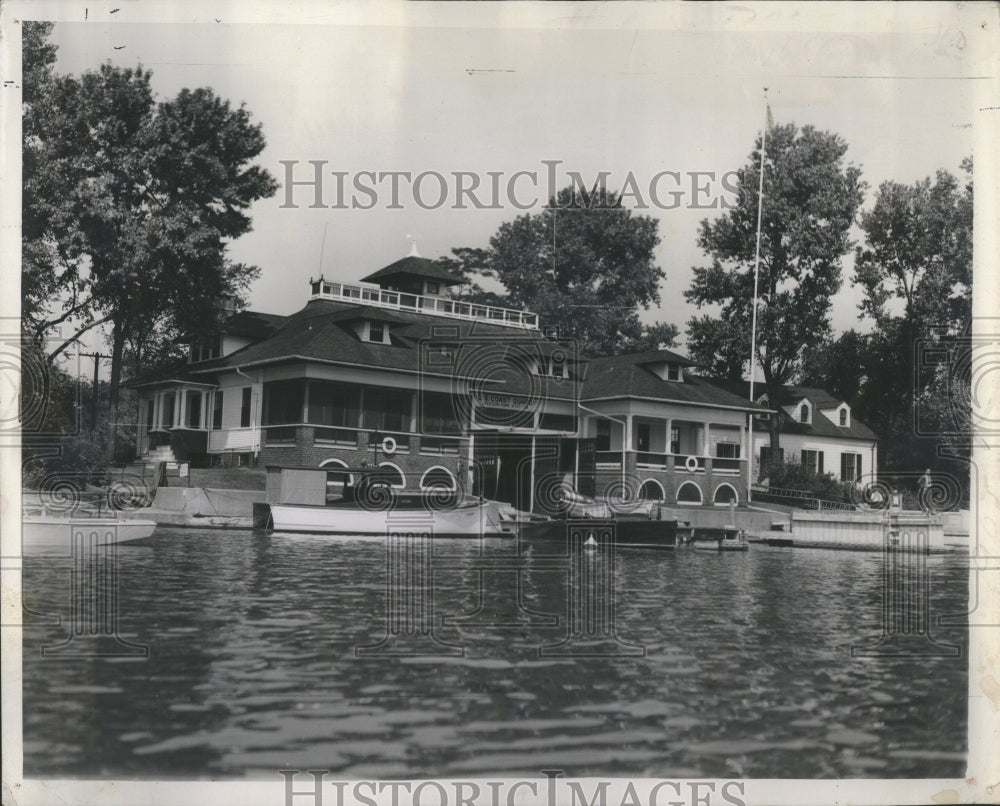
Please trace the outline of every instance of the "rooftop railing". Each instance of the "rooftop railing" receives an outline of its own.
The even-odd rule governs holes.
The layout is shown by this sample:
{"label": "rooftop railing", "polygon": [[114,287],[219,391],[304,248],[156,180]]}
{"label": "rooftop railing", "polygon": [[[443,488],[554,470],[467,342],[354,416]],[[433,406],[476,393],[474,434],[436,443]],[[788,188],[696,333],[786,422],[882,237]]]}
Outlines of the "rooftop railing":
{"label": "rooftop railing", "polygon": [[428,314],[473,321],[480,321],[498,325],[537,330],[539,326],[537,314],[518,310],[459,301],[446,298],[414,294],[333,282],[313,282],[311,299],[329,299],[346,301],[397,310]]}

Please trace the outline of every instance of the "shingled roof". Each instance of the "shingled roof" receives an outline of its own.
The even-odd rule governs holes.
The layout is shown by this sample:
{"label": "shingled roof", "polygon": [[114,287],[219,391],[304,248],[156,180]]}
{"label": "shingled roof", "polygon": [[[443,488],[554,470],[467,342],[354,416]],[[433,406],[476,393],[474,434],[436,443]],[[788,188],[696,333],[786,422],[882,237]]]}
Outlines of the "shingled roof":
{"label": "shingled roof", "polygon": [[435,262],[411,254],[363,278],[362,282],[376,283],[381,285],[395,278],[406,276],[414,276],[436,281],[449,285],[455,285],[465,283],[465,279],[445,269]]}
{"label": "shingled roof", "polygon": [[[469,375],[483,378],[483,369],[491,366],[490,352],[504,353],[519,346],[536,346],[539,355],[551,354],[552,346],[539,331],[517,329],[481,322],[400,311],[387,311],[334,300],[316,299],[309,301],[303,309],[288,317],[271,337],[243,348],[223,357],[198,364],[195,373],[200,376],[212,375],[238,368],[294,361],[309,361],[459,377]],[[515,373],[505,377],[496,390],[512,394],[541,394],[560,399],[574,399],[573,380],[541,377],[519,379]],[[350,324],[360,318],[367,318],[366,310],[373,318],[390,321],[392,344],[373,343],[360,340]],[[431,360],[427,354],[421,356],[422,346],[427,343],[456,346],[454,360]],[[492,365],[503,366],[499,359]]]}
{"label": "shingled roof", "polygon": [[583,387],[583,400],[593,400],[605,398],[642,397],[674,402],[761,411],[766,409],[694,375],[685,374],[683,382],[664,380],[651,370],[649,365],[664,360],[691,365],[689,359],[667,350],[596,358],[588,361]]}
{"label": "shingled roof", "polygon": [[[822,388],[791,385],[783,385],[776,406],[793,405],[807,398],[813,405],[812,423],[802,423],[782,412],[780,429],[782,433],[809,435],[837,438],[860,439],[870,441],[878,439],[876,434],[852,412],[849,418],[850,426],[843,427],[827,418],[820,410],[838,408],[844,401],[837,398]],[[713,379],[713,382],[736,393],[749,394],[749,382],[741,380],[735,381]],[[763,384],[757,383],[754,388],[758,398],[766,392]]]}

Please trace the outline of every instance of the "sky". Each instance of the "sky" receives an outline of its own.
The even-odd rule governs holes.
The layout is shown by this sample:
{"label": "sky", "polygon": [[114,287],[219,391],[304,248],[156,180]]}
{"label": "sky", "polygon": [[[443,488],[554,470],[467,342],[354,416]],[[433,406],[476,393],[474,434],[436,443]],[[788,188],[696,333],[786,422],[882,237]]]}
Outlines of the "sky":
{"label": "sky", "polygon": [[[683,299],[694,266],[706,263],[696,243],[699,222],[723,211],[695,207],[708,200],[690,192],[691,172],[715,172],[710,198],[724,196],[717,179],[746,163],[764,119],[764,87],[775,119],[837,132],[849,145],[847,160],[862,167],[869,207],[878,184],[889,179],[910,184],[942,168],[958,174],[962,158],[971,154],[976,82],[982,68],[970,48],[969,16],[953,16],[948,3],[921,22],[899,16],[865,25],[847,12],[810,21],[806,15],[758,14],[749,27],[731,17],[741,10],[702,8],[685,16],[657,4],[585,4],[581,7],[539,4],[487,4],[482,12],[467,8],[447,17],[434,2],[400,14],[368,16],[360,6],[338,17],[338,3],[305,24],[268,24],[131,22],[132,5],[113,15],[68,16],[55,27],[59,72],[79,73],[107,62],[151,69],[154,90],[165,101],[184,87],[207,86],[235,104],[245,103],[268,140],[259,162],[284,184],[289,160],[297,180],[312,178],[311,160],[325,160],[324,170],[346,172],[347,192],[359,172],[435,171],[448,179],[447,201],[438,209],[424,209],[440,194],[433,176],[422,186],[423,208],[405,185],[393,210],[388,182],[378,183],[378,202],[370,209],[310,209],[312,189],[293,188],[291,210],[285,188],[252,208],[254,231],[232,244],[232,258],[261,267],[248,307],[287,315],[306,303],[310,276],[352,282],[408,254],[413,238],[421,255],[434,259],[462,246],[485,247],[500,224],[522,214],[501,192],[500,209],[455,209],[454,172],[499,173],[503,186],[518,171],[540,172],[536,211],[545,197],[545,161],[558,161],[558,186],[575,170],[589,183],[603,170],[614,188],[631,173],[646,196],[651,178],[664,170],[678,173],[681,185],[668,176],[660,188],[685,190],[679,207],[635,211],[658,218],[661,241],[655,258],[665,273],[659,307],[642,314],[643,320],[683,324],[698,311]],[[860,325],[849,257],[844,260],[844,284],[831,309],[835,333]],[[335,179],[324,173],[324,203],[336,203]],[[521,179],[521,198],[531,197],[527,180]]]}

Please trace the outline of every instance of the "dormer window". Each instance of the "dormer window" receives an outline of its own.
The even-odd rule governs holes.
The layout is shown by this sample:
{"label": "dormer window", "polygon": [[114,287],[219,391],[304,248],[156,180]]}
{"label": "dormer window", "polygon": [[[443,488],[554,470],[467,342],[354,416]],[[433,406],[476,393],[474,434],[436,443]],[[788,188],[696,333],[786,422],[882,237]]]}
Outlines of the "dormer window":
{"label": "dormer window", "polygon": [[678,364],[672,362],[667,364],[667,380],[676,381],[680,381],[680,368]]}
{"label": "dormer window", "polygon": [[562,359],[558,360],[552,357],[538,359],[535,363],[535,373],[540,375],[559,378],[563,378],[567,377],[565,360]]}
{"label": "dormer window", "polygon": [[220,356],[220,344],[218,339],[195,342],[190,345],[189,362],[192,363],[209,360]]}
{"label": "dormer window", "polygon": [[804,403],[800,406],[799,415],[799,421],[802,423],[809,423],[809,408],[808,404]]}
{"label": "dormer window", "polygon": [[440,292],[440,286],[438,282],[434,281],[426,281],[426,295],[438,295]]}
{"label": "dormer window", "polygon": [[383,344],[391,344],[389,329],[386,323],[380,320],[369,320],[362,325],[359,335],[362,339],[372,343]]}
{"label": "dormer window", "polygon": [[847,426],[847,410],[842,408],[839,413],[839,424],[842,428]]}

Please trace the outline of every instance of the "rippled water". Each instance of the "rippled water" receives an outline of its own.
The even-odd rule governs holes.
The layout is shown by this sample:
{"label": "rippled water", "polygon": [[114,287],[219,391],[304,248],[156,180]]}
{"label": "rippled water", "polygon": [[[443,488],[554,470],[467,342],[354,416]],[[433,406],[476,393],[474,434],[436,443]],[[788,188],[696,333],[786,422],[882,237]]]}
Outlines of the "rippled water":
{"label": "rippled water", "polygon": [[962,648],[962,657],[851,658],[849,646],[872,640],[882,632],[882,558],[876,554],[754,547],[746,554],[620,550],[614,570],[617,633],[624,647],[645,646],[640,657],[540,657],[539,646],[555,646],[566,634],[567,572],[530,550],[520,575],[521,609],[513,607],[516,573],[480,573],[480,568],[512,556],[514,542],[439,541],[434,549],[434,632],[443,645],[464,647],[464,657],[357,657],[355,647],[375,644],[386,635],[386,547],[380,539],[339,540],[161,528],[147,542],[118,547],[120,633],[149,647],[148,659],[42,658],[41,647],[64,640],[68,631],[50,618],[69,611],[70,560],[30,558],[25,561],[24,751],[26,776],[133,777],[276,777],[279,767],[320,768],[345,777],[467,777],[473,773],[538,776],[540,768],[560,768],[571,776],[766,777],[962,777],[965,771],[967,682],[965,627],[936,627],[936,615],[965,613],[968,563],[957,557],[928,558],[933,638]]}

